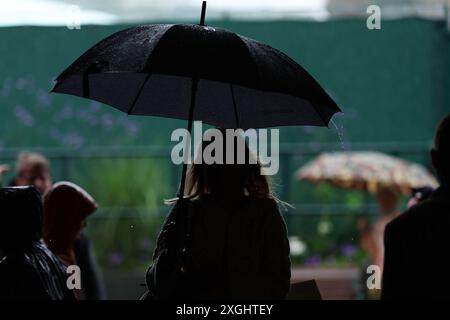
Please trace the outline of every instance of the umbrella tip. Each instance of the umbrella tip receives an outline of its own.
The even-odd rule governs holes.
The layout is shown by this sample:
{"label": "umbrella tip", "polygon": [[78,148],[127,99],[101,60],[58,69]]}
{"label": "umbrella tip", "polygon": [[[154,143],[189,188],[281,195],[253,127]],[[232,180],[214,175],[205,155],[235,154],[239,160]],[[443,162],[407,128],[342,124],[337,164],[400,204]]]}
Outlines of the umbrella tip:
{"label": "umbrella tip", "polygon": [[206,7],[207,1],[203,1],[202,4],[201,17],[200,21],[200,25],[203,26],[205,25],[205,21]]}

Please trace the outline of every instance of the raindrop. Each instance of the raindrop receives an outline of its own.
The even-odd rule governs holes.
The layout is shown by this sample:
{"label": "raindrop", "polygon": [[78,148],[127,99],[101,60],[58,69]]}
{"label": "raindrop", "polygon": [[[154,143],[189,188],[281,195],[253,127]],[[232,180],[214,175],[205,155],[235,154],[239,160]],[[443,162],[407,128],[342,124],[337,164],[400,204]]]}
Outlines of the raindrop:
{"label": "raindrop", "polygon": [[344,129],[342,124],[339,125],[339,127],[333,119],[331,119],[330,122],[336,130],[338,138],[340,144],[340,148],[344,150],[347,149],[344,139]]}

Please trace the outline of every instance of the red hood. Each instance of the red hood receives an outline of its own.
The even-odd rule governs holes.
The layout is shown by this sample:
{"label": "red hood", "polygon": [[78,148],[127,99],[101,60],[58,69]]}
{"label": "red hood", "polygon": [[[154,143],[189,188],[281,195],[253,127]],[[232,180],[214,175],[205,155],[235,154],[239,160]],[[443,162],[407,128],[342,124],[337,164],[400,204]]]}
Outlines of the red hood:
{"label": "red hood", "polygon": [[53,185],[44,198],[44,212],[43,235],[44,240],[48,246],[52,251],[63,259],[65,263],[74,264],[76,263],[73,251],[74,243],[83,227],[82,223],[84,219],[95,211],[97,208],[95,201],[87,192],[80,187],[70,182],[60,182]]}

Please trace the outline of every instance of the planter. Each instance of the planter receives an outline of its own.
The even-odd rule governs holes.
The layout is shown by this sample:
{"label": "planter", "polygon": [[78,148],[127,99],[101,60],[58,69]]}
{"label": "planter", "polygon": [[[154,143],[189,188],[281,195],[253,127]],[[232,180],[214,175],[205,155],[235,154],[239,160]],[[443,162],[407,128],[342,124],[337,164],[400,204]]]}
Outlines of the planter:
{"label": "planter", "polygon": [[339,300],[356,299],[356,288],[360,278],[360,269],[353,267],[343,267],[339,268],[327,267],[293,267],[291,273],[291,283],[294,283],[311,280],[315,280],[323,300]]}

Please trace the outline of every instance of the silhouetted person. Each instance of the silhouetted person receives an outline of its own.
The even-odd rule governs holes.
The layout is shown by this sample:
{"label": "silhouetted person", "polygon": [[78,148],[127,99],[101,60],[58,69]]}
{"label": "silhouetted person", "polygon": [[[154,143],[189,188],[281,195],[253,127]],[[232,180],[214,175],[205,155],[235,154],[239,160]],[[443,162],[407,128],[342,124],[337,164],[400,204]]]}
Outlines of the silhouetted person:
{"label": "silhouetted person", "polygon": [[369,290],[366,287],[367,278],[370,276],[365,272],[368,266],[374,264],[380,267],[381,274],[383,270],[384,258],[384,242],[383,244],[385,226],[396,217],[400,214],[397,208],[398,202],[398,195],[395,189],[385,186],[381,186],[376,193],[376,199],[378,204],[379,214],[375,223],[371,226],[367,218],[365,217],[358,220],[358,228],[360,232],[360,241],[361,245],[370,260],[363,267],[362,277],[361,279],[364,285],[364,297],[370,299],[379,299],[382,291],[373,289]]}
{"label": "silhouetted person", "polygon": [[[50,162],[46,157],[38,153],[32,152],[23,152],[19,154],[16,164],[16,176],[9,185],[20,186],[33,185],[44,195],[49,191],[52,186],[52,178]],[[88,300],[100,300],[106,298],[102,275],[97,265],[91,241],[83,231],[76,241],[75,248],[75,254],[77,257],[78,264],[82,272],[83,276],[82,280],[83,284],[83,297]]]}
{"label": "silhouetted person", "polygon": [[16,176],[10,184],[12,186],[26,186],[31,185],[37,188],[43,196],[50,188],[52,184],[52,178],[50,168],[50,163],[47,158],[42,155],[38,153],[30,152],[23,152],[19,154],[16,164]]}
{"label": "silhouetted person", "polygon": [[0,188],[0,299],[41,300],[74,300],[73,293],[68,289],[66,284],[67,278],[66,269],[60,260],[52,253],[46,247],[41,241],[42,219],[42,206],[40,193],[33,187]]}
{"label": "silhouetted person", "polygon": [[395,189],[387,187],[382,187],[376,192],[376,197],[379,209],[379,215],[372,229],[371,234],[374,242],[375,248],[375,254],[373,262],[380,267],[381,270],[383,270],[384,260],[384,232],[386,225],[399,215],[400,213],[397,207],[398,203],[398,195]]}
{"label": "silhouetted person", "polygon": [[[236,151],[233,164],[193,164],[188,174],[187,185],[188,210],[191,216],[190,230],[191,236],[183,268],[185,272],[176,293],[177,298],[200,299],[284,299],[289,291],[290,283],[290,270],[289,245],[286,226],[278,209],[276,198],[273,196],[266,176],[260,174],[260,163],[251,164],[249,160],[249,148],[245,146],[245,164],[236,164]],[[154,256],[154,262],[164,249],[165,244],[171,241],[170,225],[174,218],[172,210],[160,234]],[[150,270],[147,276],[147,283],[150,289],[155,287],[154,281],[158,281]],[[204,143],[201,151],[205,151],[209,143]],[[222,158],[226,159],[226,151],[224,146]]]}
{"label": "silhouetted person", "polygon": [[[66,266],[75,265],[79,265],[79,261],[75,251],[77,241],[81,235],[82,231],[86,225],[86,218],[97,210],[97,206],[93,198],[84,190],[75,184],[68,182],[59,182],[52,186],[46,194],[44,198],[44,212],[43,239],[50,250],[59,257]],[[83,285],[83,281],[81,291],[75,290],[77,298],[81,300],[84,289]],[[85,275],[81,269],[81,277],[82,281]]]}
{"label": "silhouetted person", "polygon": [[449,236],[450,220],[450,114],[439,124],[435,137],[434,148],[431,153],[432,162],[440,182],[440,187],[426,200],[413,206],[386,226],[385,234],[385,263],[382,287],[382,299],[411,299],[450,298],[450,278],[447,273],[450,268],[450,240]]}

